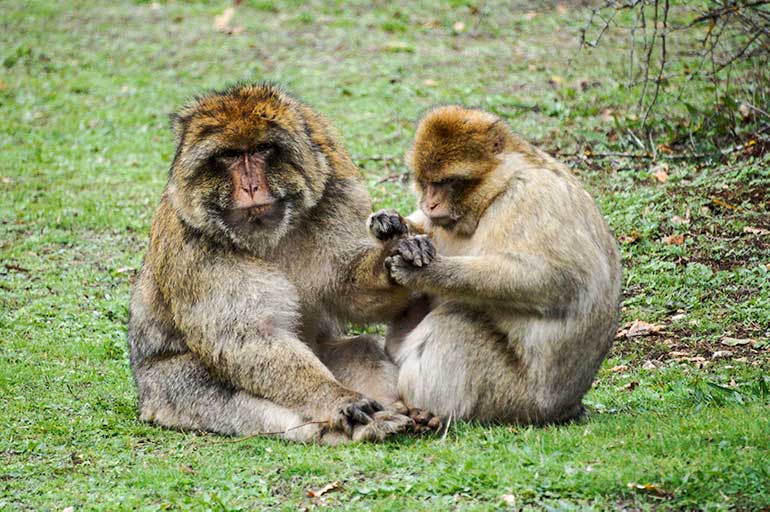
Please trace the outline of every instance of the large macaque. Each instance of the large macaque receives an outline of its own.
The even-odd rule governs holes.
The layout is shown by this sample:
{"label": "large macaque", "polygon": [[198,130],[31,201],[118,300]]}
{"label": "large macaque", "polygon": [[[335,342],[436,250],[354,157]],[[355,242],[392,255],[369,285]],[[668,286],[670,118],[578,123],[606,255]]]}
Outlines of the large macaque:
{"label": "large macaque", "polygon": [[199,98],[183,108],[174,120],[178,144],[166,188],[152,222],[150,246],[132,294],[129,327],[131,364],[139,396],[140,418],[163,426],[231,434],[280,433],[286,439],[333,444],[356,440],[380,440],[390,434],[412,427],[412,419],[382,406],[397,402],[396,369],[375,337],[342,338],[345,323],[379,321],[393,316],[404,304],[408,291],[392,283],[383,264],[388,250],[369,238],[364,221],[371,210],[370,201],[350,157],[327,122],[306,105],[269,85],[243,85]]}
{"label": "large macaque", "polygon": [[370,232],[380,240],[400,240],[395,255],[385,261],[394,281],[428,297],[426,302],[419,299],[393,324],[386,348],[399,367],[398,390],[408,406],[425,408],[440,416],[474,420],[538,424],[571,420],[583,412],[582,400],[616,333],[621,271],[616,241],[588,193],[563,165],[512,133],[508,126],[492,113],[455,106],[435,108],[419,123],[408,161],[420,199],[420,209],[405,220],[392,210],[378,212],[369,218]]}

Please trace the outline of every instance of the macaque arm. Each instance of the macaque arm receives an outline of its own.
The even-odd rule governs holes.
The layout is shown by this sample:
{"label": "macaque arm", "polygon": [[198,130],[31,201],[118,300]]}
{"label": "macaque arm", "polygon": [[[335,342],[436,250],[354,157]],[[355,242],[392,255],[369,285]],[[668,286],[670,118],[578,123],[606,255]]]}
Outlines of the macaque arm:
{"label": "macaque arm", "polygon": [[404,308],[408,301],[409,291],[392,280],[384,263],[385,259],[390,256],[397,241],[391,241],[379,242],[368,239],[363,239],[354,254],[347,272],[343,275],[345,280],[338,302],[339,306],[345,309],[342,313],[345,317],[354,322],[368,323],[378,321],[387,321]]}
{"label": "macaque arm", "polygon": [[410,232],[410,234],[431,234],[431,226],[428,218],[422,211],[418,209],[407,217],[405,219]]}
{"label": "macaque arm", "polygon": [[455,257],[438,255],[432,262],[425,267],[411,270],[413,283],[419,289],[426,292],[481,304],[492,302],[528,311],[550,312],[562,308],[572,300],[577,286],[576,277],[573,272],[556,264],[543,256],[518,253],[509,253],[478,256],[461,256]]}
{"label": "macaque arm", "polygon": [[331,406],[343,399],[356,397],[354,392],[343,387],[306,344],[294,335],[296,303],[290,283],[286,282],[286,288],[275,284],[283,279],[275,275],[261,276],[239,272],[231,267],[229,274],[234,278],[216,284],[197,282],[197,288],[206,290],[205,294],[192,302],[172,304],[172,308],[190,348],[217,378],[236,388],[244,389],[254,395],[297,410],[314,417],[328,413]]}

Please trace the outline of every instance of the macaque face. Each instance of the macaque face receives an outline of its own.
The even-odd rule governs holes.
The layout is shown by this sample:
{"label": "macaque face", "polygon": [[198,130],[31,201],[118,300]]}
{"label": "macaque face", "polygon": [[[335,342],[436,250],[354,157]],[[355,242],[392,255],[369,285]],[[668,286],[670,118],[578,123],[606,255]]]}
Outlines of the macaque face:
{"label": "macaque face", "polygon": [[451,231],[463,217],[466,212],[462,202],[463,197],[473,185],[473,180],[450,177],[436,181],[422,181],[417,183],[417,189],[421,192],[420,208],[433,224],[444,228]]}
{"label": "macaque face", "polygon": [[229,186],[230,190],[228,201],[223,205],[223,218],[231,228],[248,228],[267,227],[280,221],[285,211],[285,204],[283,198],[277,197],[271,188],[268,178],[270,167],[276,148],[270,144],[259,144],[252,148],[223,150],[213,156],[221,176]]}

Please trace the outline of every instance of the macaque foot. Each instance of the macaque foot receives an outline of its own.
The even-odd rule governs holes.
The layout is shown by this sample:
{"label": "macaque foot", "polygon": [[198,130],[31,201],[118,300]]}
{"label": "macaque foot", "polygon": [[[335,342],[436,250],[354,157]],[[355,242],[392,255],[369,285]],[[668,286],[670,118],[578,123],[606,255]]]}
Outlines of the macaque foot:
{"label": "macaque foot", "polygon": [[372,399],[361,397],[345,400],[330,419],[330,425],[332,429],[343,431],[349,436],[353,435],[357,427],[371,423],[375,414],[383,409],[382,405]]}
{"label": "macaque foot", "polygon": [[413,422],[414,432],[418,434],[433,433],[437,432],[442,428],[443,423],[440,417],[433,414],[426,410],[415,408],[409,409],[409,415]]}
{"label": "macaque foot", "polygon": [[380,442],[394,434],[410,432],[413,428],[413,420],[408,416],[391,411],[383,410],[375,413],[372,417],[372,421],[365,425],[360,425],[355,428],[353,432],[353,441],[367,441]]}

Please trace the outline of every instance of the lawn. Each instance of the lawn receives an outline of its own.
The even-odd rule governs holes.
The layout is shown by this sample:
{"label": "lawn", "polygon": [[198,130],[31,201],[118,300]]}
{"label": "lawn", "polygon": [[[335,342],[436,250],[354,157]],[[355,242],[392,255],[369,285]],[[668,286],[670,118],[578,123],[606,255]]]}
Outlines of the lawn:
{"label": "lawn", "polygon": [[[384,2],[278,2],[252,0],[238,6],[233,19],[215,21],[229,3],[121,3],[5,1],[0,8],[0,509],[298,509],[302,508],[416,510],[521,508],[550,509],[767,509],[770,498],[770,157],[735,150],[725,159],[628,158],[601,154],[617,152],[626,136],[620,121],[635,115],[639,87],[625,87],[623,36],[609,31],[596,51],[579,51],[579,31],[588,16],[585,8],[554,4],[532,10],[528,2],[444,2],[420,0],[397,6]],[[139,422],[125,345],[129,290],[147,246],[150,219],[161,192],[174,149],[167,115],[196,93],[238,81],[270,80],[284,85],[333,120],[360,168],[377,207],[411,210],[415,203],[404,180],[403,158],[417,118],[431,105],[456,102],[488,108],[503,116],[521,134],[566,160],[596,199],[620,241],[624,264],[623,328],[586,401],[591,415],[579,424],[542,428],[453,424],[446,435],[337,448],[291,445],[272,438],[233,439],[159,429]],[[695,105],[713,92],[692,83],[686,94]]]}

